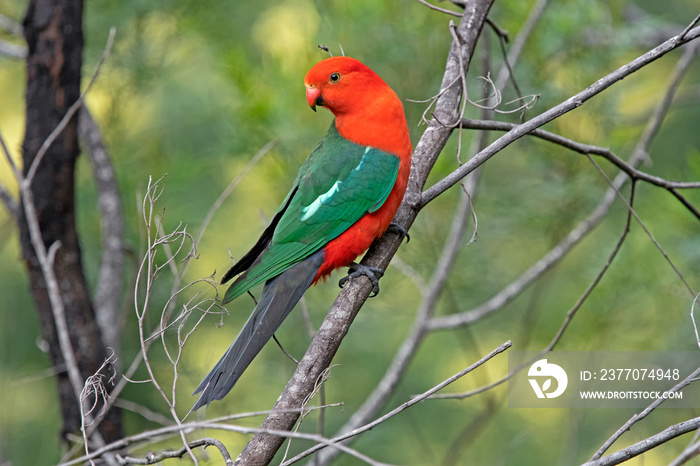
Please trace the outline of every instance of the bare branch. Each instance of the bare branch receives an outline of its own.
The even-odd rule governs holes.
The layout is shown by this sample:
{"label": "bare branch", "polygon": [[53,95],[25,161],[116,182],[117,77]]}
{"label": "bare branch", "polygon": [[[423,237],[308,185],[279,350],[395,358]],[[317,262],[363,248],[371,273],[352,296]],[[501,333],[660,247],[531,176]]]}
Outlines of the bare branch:
{"label": "bare branch", "polygon": [[508,31],[503,29],[499,26],[491,19],[487,17],[486,22],[492,29],[494,31],[501,41],[508,42],[509,40],[509,35]]}
{"label": "bare branch", "polygon": [[27,50],[26,46],[16,44],[0,39],[0,54],[2,54],[14,58],[25,58],[27,54]]}
{"label": "bare branch", "polygon": [[22,25],[18,22],[6,16],[7,15],[0,14],[0,27],[10,33],[18,37],[23,37],[23,29]]}
{"label": "bare branch", "polygon": [[580,466],[610,466],[620,464],[628,460],[654,448],[670,440],[700,428],[700,417],[689,420],[673,425],[662,431],[629,447],[602,458],[596,459],[585,463]]}
{"label": "bare branch", "polygon": [[[329,366],[352,321],[372,290],[371,282],[362,277],[352,281],[342,290],[282,394],[275,405],[275,409],[301,406],[306,395],[312,391],[318,375]],[[468,67],[486,16],[491,5],[491,0],[481,0],[470,3],[458,28],[459,45],[452,42],[442,83],[443,92],[436,102],[436,114],[456,115],[462,90],[460,83],[454,84],[460,75],[460,61]],[[414,209],[417,197],[438,155],[449,137],[450,131],[443,128],[436,122],[431,122],[417,146],[412,157],[412,169],[407,192],[394,221],[405,229],[411,226],[417,213]],[[269,461],[281,444],[280,440],[265,434],[256,434],[238,458],[241,464]],[[362,264],[385,268],[400,245],[400,238],[395,235],[389,235],[375,242],[363,260]],[[262,428],[289,429],[296,423],[297,415],[269,415]]]}
{"label": "bare branch", "polygon": [[436,6],[431,4],[425,0],[416,0],[420,3],[424,5],[433,10],[446,14],[460,18],[463,17],[461,13],[446,9],[442,8]]}
{"label": "bare branch", "polygon": [[693,21],[683,30],[679,36],[680,39],[684,39],[691,29],[695,27],[700,21],[700,13],[699,15],[695,17]]}
{"label": "bare branch", "polygon": [[697,345],[700,347],[700,335],[698,332],[698,327],[694,314],[695,306],[698,301],[700,294],[699,294],[697,295],[696,295],[692,303],[691,307],[690,316],[694,331]]}
{"label": "bare branch", "polygon": [[589,99],[621,80],[678,47],[700,37],[700,28],[693,28],[686,35],[674,37],[597,81],[579,93],[530,120],[514,128],[499,138],[464,165],[425,191],[421,196],[420,207],[424,206],[451,187],[477,167],[519,138],[550,121],[580,106]]}
{"label": "bare branch", "polygon": [[[385,404],[403,376],[428,333],[428,324],[434,313],[438,299],[442,294],[445,285],[457,257],[457,253],[463,242],[466,225],[471,209],[468,194],[462,194],[450,230],[439,259],[429,283],[424,289],[425,293],[416,313],[413,325],[375,389],[368,395],[363,403],[350,418],[338,431],[340,435],[352,431],[367,423]],[[335,454],[334,450],[320,453],[321,464],[327,464]]]}
{"label": "bare branch", "polygon": [[[535,129],[529,133],[547,139],[584,154],[593,154],[608,157],[617,165],[624,168],[624,172],[617,175],[601,201],[592,212],[571,231],[567,236],[536,263],[489,300],[477,307],[460,313],[431,319],[430,329],[445,329],[470,324],[501,308],[513,299],[540,276],[556,264],[604,218],[615,199],[617,193],[628,179],[627,173],[640,174],[636,167],[647,158],[647,149],[666,113],[681,80],[688,68],[692,54],[686,51],[678,61],[668,87],[662,99],[650,116],[645,129],[629,160],[625,162],[608,150],[578,143],[540,129]],[[505,130],[517,128],[507,123],[498,122],[466,120],[464,126],[472,126],[476,129],[494,129]]]}
{"label": "bare branch", "polygon": [[700,442],[697,441],[700,431],[696,431],[696,433],[691,443],[673,462],[668,465],[671,466],[680,466],[686,463],[692,459],[700,455]]}
{"label": "bare branch", "polygon": [[[481,366],[497,355],[505,351],[512,346],[511,341],[507,341],[501,345],[475,363],[418,396],[403,404],[372,422],[356,429],[338,436],[330,440],[332,442],[340,442],[370,430],[412,406],[430,397],[437,392],[475,369]],[[325,447],[327,445],[320,444],[301,453],[295,457],[283,463],[282,466],[289,465]]]}
{"label": "bare branch", "polygon": [[[636,212],[620,192],[616,190],[617,196],[623,201],[629,212],[633,215],[637,222],[661,254],[662,254],[666,261],[676,274],[689,292],[693,298],[696,294],[691,287],[683,275],[654,236],[648,229]],[[613,183],[599,165],[589,155],[588,157],[591,162],[611,186],[614,187]]]}
{"label": "bare branch", "polygon": [[[600,156],[609,161],[632,178],[647,182],[653,185],[665,188],[669,190],[674,189],[696,189],[700,188],[700,182],[686,182],[669,180],[649,174],[637,169],[629,163],[619,157],[608,148],[581,143],[554,133],[537,128],[528,134],[556,144],[584,155],[595,155]],[[489,120],[482,120],[462,119],[463,128],[485,130],[509,131],[519,126],[513,123]]]}
{"label": "bare branch", "polygon": [[[477,389],[463,393],[455,394],[445,394],[435,395],[433,399],[463,399],[480,394],[493,388],[511,379],[516,373],[529,366],[535,361],[554,349],[578,311],[585,302],[602,279],[620,250],[629,232],[629,228],[632,215],[629,209],[623,232],[616,245],[602,268],[585,290],[574,305],[567,313],[562,324],[548,345],[529,361],[515,368],[502,378]],[[634,183],[630,195],[630,204],[632,204],[634,197]]]}
{"label": "bare branch", "polygon": [[[606,148],[580,143],[556,134],[538,128],[528,134],[562,146],[585,155],[597,155],[606,159],[628,175],[634,180],[640,180],[665,189],[681,201],[688,210],[700,220],[700,211],[678,193],[678,189],[700,189],[700,182],[685,182],[668,180],[657,176],[652,175],[637,169]],[[462,119],[462,127],[471,129],[509,131],[517,127],[517,124],[495,121]],[[645,135],[651,134],[648,130]]]}
{"label": "bare branch", "polygon": [[[174,425],[140,433],[132,436],[126,437],[95,450],[91,453],[59,464],[59,466],[70,466],[79,464],[102,457],[109,453],[121,450],[131,445],[165,436],[179,435],[196,430],[218,430],[246,434],[263,433],[284,438],[293,438],[311,441],[323,444],[332,448],[336,448],[371,465],[382,466],[389,466],[377,462],[353,449],[318,435],[285,431],[260,429],[229,424],[223,424],[210,421],[206,422],[190,422]],[[189,448],[189,443],[183,448]]]}
{"label": "bare branch", "polygon": [[[590,461],[594,461],[600,459],[605,452],[626,432],[630,430],[633,425],[645,418],[667,399],[660,397],[652,403],[640,413],[634,415],[609,438],[593,456]],[[670,393],[674,393],[679,391],[690,384],[697,381],[700,376],[700,367],[668,391]]]}
{"label": "bare branch", "polygon": [[86,106],[79,111],[78,129],[79,135],[92,162],[93,172],[97,187],[100,218],[100,230],[102,242],[102,255],[94,302],[96,319],[106,346],[113,348],[116,354],[120,354],[120,339],[122,324],[120,312],[123,294],[124,243],[121,204],[116,176],[109,154],[104,144],[100,130]]}
{"label": "bare branch", "polygon": [[153,464],[161,462],[166,459],[177,458],[181,458],[189,451],[194,448],[211,446],[215,446],[221,454],[226,465],[232,465],[233,461],[228,451],[222,442],[216,439],[207,437],[205,438],[189,442],[187,446],[175,451],[163,451],[159,453],[149,452],[143,458],[119,457],[121,464]]}
{"label": "bare branch", "polygon": [[498,74],[495,82],[498,89],[503,89],[509,76],[517,91],[518,89],[511,68],[518,60],[523,50],[526,43],[548,4],[550,0],[538,0],[531,9],[526,19],[523,23],[520,30],[514,40],[510,48],[510,51],[505,58],[505,66],[502,67]]}

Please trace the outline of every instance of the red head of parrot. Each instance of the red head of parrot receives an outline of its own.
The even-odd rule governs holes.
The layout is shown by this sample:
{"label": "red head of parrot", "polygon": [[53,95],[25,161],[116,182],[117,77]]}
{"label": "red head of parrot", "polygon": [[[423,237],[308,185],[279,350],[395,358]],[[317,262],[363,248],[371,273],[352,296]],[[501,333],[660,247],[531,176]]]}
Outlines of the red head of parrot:
{"label": "red head of parrot", "polygon": [[313,66],[306,75],[304,82],[306,89],[306,96],[309,106],[315,110],[317,106],[323,106],[333,113],[336,119],[335,125],[342,137],[360,145],[373,147],[394,154],[403,159],[409,159],[412,151],[409,134],[402,103],[396,94],[382,78],[357,59],[342,56],[325,59]]}

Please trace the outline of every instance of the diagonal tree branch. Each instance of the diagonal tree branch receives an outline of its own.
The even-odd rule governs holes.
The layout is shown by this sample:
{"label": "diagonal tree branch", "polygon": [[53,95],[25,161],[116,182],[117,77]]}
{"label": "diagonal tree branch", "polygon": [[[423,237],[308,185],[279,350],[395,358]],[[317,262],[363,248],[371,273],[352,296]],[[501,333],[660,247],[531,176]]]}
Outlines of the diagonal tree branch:
{"label": "diagonal tree branch", "polygon": [[624,462],[675,438],[690,432],[692,432],[700,428],[700,416],[671,426],[662,431],[631,446],[602,458],[589,461],[580,466],[613,466]]}
{"label": "diagonal tree branch", "polygon": [[100,230],[102,242],[102,259],[94,298],[96,319],[106,346],[111,347],[117,356],[120,354],[120,340],[122,321],[120,314],[123,292],[124,244],[123,219],[116,175],[110,156],[103,141],[100,129],[87,108],[83,106],[78,115],[78,134],[92,163],[93,173],[97,186],[100,217]]}
{"label": "diagonal tree branch", "polygon": [[[428,326],[434,314],[434,310],[446,284],[446,279],[451,271],[462,243],[467,220],[467,214],[471,211],[473,215],[475,236],[477,224],[472,204],[480,176],[480,170],[477,170],[462,183],[463,193],[458,204],[449,233],[429,284],[417,282],[423,298],[417,310],[413,325],[408,334],[400,346],[377,385],[346,423],[339,429],[339,433],[351,431],[368,422],[385,404],[394,391],[429,332]],[[487,145],[486,132],[480,132],[479,137],[473,139],[469,154],[475,154]],[[320,464],[326,464],[338,453],[333,450],[326,449],[318,454],[316,458]],[[524,44],[522,34],[529,35],[532,28],[525,28],[515,40]],[[488,51],[483,49],[484,64],[483,69],[489,69]],[[482,109],[481,113],[485,119],[492,115],[493,111],[489,109]],[[508,74],[501,73],[504,82],[495,84],[502,87]],[[508,59],[515,63],[517,56],[511,54]]]}
{"label": "diagonal tree branch", "polygon": [[[636,168],[618,156],[608,148],[581,143],[557,134],[541,129],[536,129],[529,133],[529,134],[543,140],[551,142],[579,153],[585,155],[591,154],[603,157],[629,176],[632,179],[644,181],[653,185],[664,188],[668,190],[677,189],[696,189],[700,188],[700,182],[687,182],[668,180],[664,178],[649,174]],[[509,131],[519,125],[513,123],[489,120],[480,120],[462,119],[462,124],[463,128],[483,130]]]}
{"label": "diagonal tree branch", "polygon": [[[642,180],[641,173],[635,168],[647,158],[648,148],[663,121],[681,80],[687,71],[693,56],[693,50],[686,50],[677,63],[669,84],[663,97],[650,116],[643,132],[628,161],[624,161],[606,149],[583,144],[537,128],[528,134],[546,139],[583,154],[609,155],[615,159],[615,164],[625,168],[612,181],[602,200],[590,214],[583,220],[561,241],[536,263],[490,299],[476,308],[455,314],[434,318],[430,322],[431,329],[446,329],[470,324],[501,308],[513,299],[542,274],[555,265],[596,226],[600,223],[614,202],[616,194],[629,179],[628,173]],[[466,120],[464,126],[472,126],[476,129],[497,129],[506,131],[513,126],[509,123],[484,121]],[[684,187],[695,187],[693,182],[684,185]]]}
{"label": "diagonal tree branch", "polygon": [[[700,27],[696,27],[682,34],[669,39],[660,45],[595,82],[579,93],[532,119],[514,128],[499,138],[468,162],[431,187],[422,194],[419,206],[424,206],[451,187],[484,162],[519,138],[562,115],[580,106],[592,97],[671,51],[687,43],[700,37]],[[444,122],[455,122],[456,118],[438,118]]]}
{"label": "diagonal tree branch", "polygon": [[[300,406],[312,391],[318,377],[329,365],[350,325],[372,290],[371,283],[364,277],[351,281],[340,293],[292,377],[275,405],[275,409],[287,409]],[[478,0],[470,3],[465,9],[463,18],[456,31],[460,44],[453,42],[450,49],[441,88],[441,94],[436,103],[436,113],[454,120],[459,114],[459,103],[463,91],[458,77],[466,71],[460,68],[460,61],[468,67],[487,14],[492,4],[492,0]],[[452,129],[442,126],[434,119],[429,125],[414,151],[411,176],[407,193],[394,221],[406,228],[410,227],[417,214],[416,205],[422,188],[432,167],[450,135]],[[237,460],[237,464],[268,464],[284,439],[263,433],[254,435]],[[401,240],[396,236],[390,235],[374,243],[362,263],[385,269],[398,248]],[[273,413],[263,422],[262,429],[289,430],[295,423],[299,415]]]}
{"label": "diagonal tree branch", "polygon": [[[416,147],[413,157],[413,167],[406,196],[394,221],[406,228],[410,227],[420,209],[510,143],[539,126],[577,107],[594,95],[681,45],[700,36],[700,28],[690,29],[685,36],[675,37],[609,75],[570,99],[504,135],[467,163],[419,197],[418,193],[424,184],[428,174],[454,128],[443,125],[439,121],[457,121],[459,114],[459,104],[462,94],[460,61],[468,69],[476,40],[491,4],[487,1],[468,3],[456,35],[461,44],[452,44],[433,118]],[[359,309],[369,295],[371,288],[369,281],[361,278],[352,282],[341,292],[299,366],[276,404],[276,408],[287,408],[298,406],[312,389],[316,377],[328,366]],[[258,434],[248,444],[237,460],[238,464],[267,464],[283,441],[268,434]],[[385,268],[399,245],[398,238],[388,237],[374,243],[363,260],[364,264]],[[263,424],[263,429],[289,429],[296,421],[297,416],[271,414]]]}
{"label": "diagonal tree branch", "polygon": [[[450,384],[484,364],[496,356],[502,353],[512,346],[511,340],[505,342],[480,359],[480,360],[421,394],[404,403],[393,410],[372,422],[348,432],[342,434],[330,440],[332,443],[338,443],[372,429],[382,423],[398,414],[408,408],[428,398]],[[327,446],[324,444],[318,444],[282,464],[282,466],[286,466],[315,452]],[[328,464],[324,460],[323,464]]]}
{"label": "diagonal tree branch", "polygon": [[[594,461],[600,459],[605,452],[626,432],[630,430],[634,424],[645,418],[666,400],[665,398],[661,397],[653,402],[641,412],[634,415],[609,438],[599,449],[593,456],[590,461]],[[697,382],[700,375],[700,369],[699,367],[667,392],[672,393],[677,392],[694,382]]]}

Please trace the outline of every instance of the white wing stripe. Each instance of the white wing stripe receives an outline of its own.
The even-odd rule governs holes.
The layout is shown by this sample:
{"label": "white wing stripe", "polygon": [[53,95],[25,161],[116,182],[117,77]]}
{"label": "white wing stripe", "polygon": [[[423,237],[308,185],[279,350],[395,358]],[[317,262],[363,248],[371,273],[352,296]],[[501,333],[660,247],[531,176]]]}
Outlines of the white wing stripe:
{"label": "white wing stripe", "polygon": [[305,214],[301,217],[301,221],[305,221],[315,214],[320,207],[323,203],[334,195],[338,190],[341,183],[340,181],[336,181],[332,187],[325,193],[320,195],[310,204],[301,210]]}
{"label": "white wing stripe", "polygon": [[[333,196],[338,190],[342,181],[336,181],[332,187],[325,193],[319,196],[310,204],[302,209],[303,215],[300,220],[305,221],[312,217],[318,210],[322,204]],[[363,156],[358,165],[353,171],[360,171],[362,168],[366,157]],[[371,146],[367,146],[364,154],[365,155],[373,149]]]}

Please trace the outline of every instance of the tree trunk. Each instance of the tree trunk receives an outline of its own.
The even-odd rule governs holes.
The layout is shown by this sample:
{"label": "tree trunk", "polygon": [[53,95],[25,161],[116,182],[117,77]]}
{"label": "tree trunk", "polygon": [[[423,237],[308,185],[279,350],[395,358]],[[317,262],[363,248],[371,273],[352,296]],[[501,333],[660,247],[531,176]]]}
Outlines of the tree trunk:
{"label": "tree trunk", "polygon": [[[82,269],[81,254],[75,222],[74,189],[74,169],[79,152],[76,114],[49,149],[38,168],[31,187],[43,240],[47,248],[60,240],[54,268],[63,302],[73,350],[83,379],[97,372],[105,359],[106,353],[96,322],[89,289]],[[83,44],[82,20],[83,0],[30,0],[24,23],[24,33],[28,45],[26,105],[26,131],[23,146],[23,170],[26,175],[40,147],[80,95],[81,59]],[[46,285],[36,253],[31,243],[24,211],[20,208],[20,243],[40,321],[43,340],[48,342],[51,361],[55,367],[64,367],[64,358],[61,352]],[[57,380],[63,423],[62,438],[80,429],[81,419],[80,406],[65,370],[58,374]],[[115,440],[121,437],[121,420],[118,411],[112,411],[99,428],[105,441]],[[102,380],[107,383],[110,373]]]}

